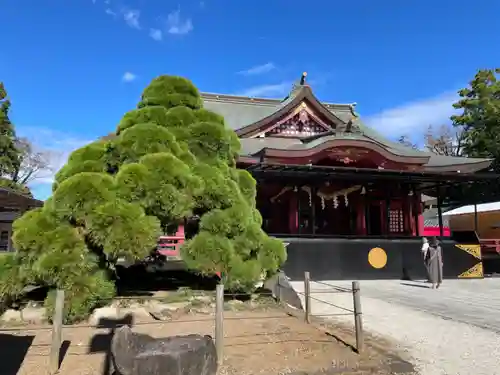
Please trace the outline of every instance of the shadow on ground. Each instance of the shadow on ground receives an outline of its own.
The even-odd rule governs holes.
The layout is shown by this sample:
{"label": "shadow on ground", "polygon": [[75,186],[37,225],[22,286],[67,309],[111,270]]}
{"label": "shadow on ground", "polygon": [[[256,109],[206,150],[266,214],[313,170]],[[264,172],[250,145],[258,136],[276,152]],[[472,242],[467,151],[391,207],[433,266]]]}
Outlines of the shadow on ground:
{"label": "shadow on ground", "polygon": [[33,341],[35,336],[17,336],[13,334],[0,333],[0,347],[2,351],[2,358],[0,366],[0,375],[10,375],[18,373],[26,355]]}
{"label": "shadow on ground", "polygon": [[412,287],[423,288],[430,289],[430,286],[425,284],[415,284],[403,282],[399,283],[404,286],[408,286]]}
{"label": "shadow on ground", "polygon": [[134,267],[126,269],[119,269],[119,279],[116,283],[118,295],[123,296],[136,296],[140,295],[149,296],[153,294],[153,291],[174,291],[182,287],[186,287],[195,290],[214,291],[219,280],[217,276],[213,277],[205,277],[186,271],[180,271],[148,272],[142,267]]}
{"label": "shadow on ground", "polygon": [[[194,273],[186,271],[167,271],[147,272],[144,267],[138,266],[134,266],[127,268],[118,267],[118,274],[119,278],[116,282],[117,292],[117,296],[152,296],[155,291],[175,291],[181,288],[187,288],[195,290],[214,291],[219,280],[218,276],[210,277],[203,277]],[[28,288],[23,296],[22,300],[15,301],[18,308],[23,307],[29,301],[35,301],[43,303],[50,288],[33,286]]]}
{"label": "shadow on ground", "polygon": [[108,333],[94,335],[91,340],[88,354],[99,353],[105,352],[105,358],[102,369],[101,375],[110,375],[115,374],[111,350],[111,343],[116,329],[124,325],[133,326],[134,320],[132,315],[129,314],[120,319],[114,319],[104,318],[100,319],[97,328],[104,329],[102,328],[109,329]]}

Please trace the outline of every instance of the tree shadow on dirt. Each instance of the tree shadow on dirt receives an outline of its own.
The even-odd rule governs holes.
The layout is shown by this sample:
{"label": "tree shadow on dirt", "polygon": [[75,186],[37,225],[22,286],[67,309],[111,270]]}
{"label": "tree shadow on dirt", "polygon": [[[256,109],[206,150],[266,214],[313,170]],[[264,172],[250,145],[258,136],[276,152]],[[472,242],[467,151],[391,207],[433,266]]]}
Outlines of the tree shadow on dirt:
{"label": "tree shadow on dirt", "polygon": [[35,337],[36,336],[16,336],[13,332],[12,334],[0,333],[0,346],[2,353],[2,360],[0,366],[0,375],[11,375],[19,372],[25,357]]}
{"label": "tree shadow on dirt", "polygon": [[108,333],[99,333],[94,335],[91,340],[88,353],[90,354],[97,353],[105,353],[105,358],[102,369],[101,375],[111,375],[115,374],[114,370],[112,353],[111,350],[111,343],[116,329],[122,326],[126,325],[132,328],[134,321],[133,314],[128,314],[120,319],[101,318],[96,328],[99,329],[108,329]]}

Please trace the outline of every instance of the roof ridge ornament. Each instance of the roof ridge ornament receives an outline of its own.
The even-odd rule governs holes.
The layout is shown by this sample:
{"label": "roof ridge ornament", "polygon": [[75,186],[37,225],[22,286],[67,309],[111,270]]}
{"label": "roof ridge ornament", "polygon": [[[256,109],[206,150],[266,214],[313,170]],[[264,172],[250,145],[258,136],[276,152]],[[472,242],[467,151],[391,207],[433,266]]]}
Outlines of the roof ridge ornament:
{"label": "roof ridge ornament", "polygon": [[291,98],[293,98],[303,86],[308,86],[306,83],[307,72],[303,72],[300,79],[294,82],[292,85],[290,93],[282,100],[282,103],[285,102]]}
{"label": "roof ridge ornament", "polygon": [[306,82],[307,72],[304,71],[302,74],[302,75],[299,82],[300,86],[302,86],[306,85],[305,80]]}

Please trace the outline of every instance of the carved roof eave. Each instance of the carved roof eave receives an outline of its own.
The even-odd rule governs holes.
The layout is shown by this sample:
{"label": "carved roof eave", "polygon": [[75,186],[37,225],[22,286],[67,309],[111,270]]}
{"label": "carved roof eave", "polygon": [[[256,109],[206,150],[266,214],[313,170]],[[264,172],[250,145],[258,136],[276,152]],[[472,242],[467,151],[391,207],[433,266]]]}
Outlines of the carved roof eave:
{"label": "carved roof eave", "polygon": [[[491,162],[486,161],[477,163],[465,164],[459,165],[453,164],[436,167],[430,167],[423,164],[423,172],[440,173],[461,173],[466,174],[475,173],[487,169]],[[240,156],[238,159],[238,164],[245,165],[249,165],[258,164],[264,160],[265,160],[265,156],[262,150],[255,155],[259,156]]]}
{"label": "carved roof eave", "polygon": [[251,136],[263,128],[272,125],[300,105],[303,101],[307,100],[312,108],[328,120],[328,121],[337,126],[346,125],[343,121],[325,107],[314,95],[310,87],[306,85],[301,87],[291,101],[279,109],[271,115],[251,124],[237,130],[236,133],[238,136],[243,138]]}
{"label": "carved roof eave", "polygon": [[317,154],[328,149],[336,147],[357,147],[371,150],[383,156],[387,159],[398,163],[424,165],[428,163],[430,156],[404,156],[396,154],[374,142],[366,140],[333,139],[319,144],[313,147],[302,149],[287,149],[263,148],[258,154],[262,154],[266,157],[285,158],[302,158],[313,157]]}

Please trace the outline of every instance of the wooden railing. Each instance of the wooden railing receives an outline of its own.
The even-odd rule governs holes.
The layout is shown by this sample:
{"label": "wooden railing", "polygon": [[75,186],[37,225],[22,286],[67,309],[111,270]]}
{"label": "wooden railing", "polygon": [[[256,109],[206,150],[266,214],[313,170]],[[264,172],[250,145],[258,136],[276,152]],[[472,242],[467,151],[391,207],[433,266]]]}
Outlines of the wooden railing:
{"label": "wooden railing", "polygon": [[[185,241],[185,236],[160,236],[158,242],[158,252],[167,258],[167,262],[170,261],[181,261],[180,247]],[[221,272],[214,273],[220,278],[221,276]]]}

